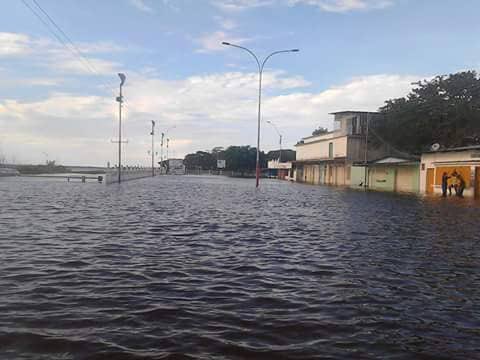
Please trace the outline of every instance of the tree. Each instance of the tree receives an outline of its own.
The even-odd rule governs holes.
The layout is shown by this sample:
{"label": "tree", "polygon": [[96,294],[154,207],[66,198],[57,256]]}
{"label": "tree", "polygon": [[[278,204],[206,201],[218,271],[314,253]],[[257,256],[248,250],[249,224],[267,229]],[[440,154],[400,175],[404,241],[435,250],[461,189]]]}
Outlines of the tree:
{"label": "tree", "polygon": [[208,152],[202,151],[198,151],[195,153],[186,155],[184,159],[185,168],[190,169],[212,170],[216,169],[217,164],[216,160],[216,156]]}
{"label": "tree", "polygon": [[428,81],[424,80],[418,83],[418,87],[412,90],[406,97],[388,100],[380,110],[384,116],[384,121],[378,122],[374,129],[387,141],[399,149],[413,153],[420,153],[434,143],[438,143],[444,147],[462,146],[477,143],[480,136],[480,80],[475,71],[468,71],[444,76],[438,76]]}
{"label": "tree", "polygon": [[330,131],[327,128],[320,126],[312,132],[312,136],[322,135],[327,133]]}
{"label": "tree", "polygon": [[[282,152],[282,162],[294,161],[296,158],[296,152],[293,150],[287,149],[283,149]],[[266,155],[266,159],[267,161],[274,160],[278,160],[280,155],[280,151],[278,150],[272,150],[274,151],[269,151]]]}
{"label": "tree", "polygon": [[[226,162],[226,166],[227,170],[235,171],[240,172],[243,176],[245,172],[254,172],[256,167],[256,148],[248,146],[230,146],[225,150],[224,155]],[[260,151],[260,164],[262,168],[266,168],[266,158],[264,153]]]}

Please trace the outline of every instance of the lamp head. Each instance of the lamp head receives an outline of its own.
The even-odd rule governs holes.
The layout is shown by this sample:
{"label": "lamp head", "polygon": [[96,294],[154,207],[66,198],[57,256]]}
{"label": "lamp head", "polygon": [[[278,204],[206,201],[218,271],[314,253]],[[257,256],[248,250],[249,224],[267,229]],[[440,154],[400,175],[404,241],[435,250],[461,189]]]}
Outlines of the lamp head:
{"label": "lamp head", "polygon": [[232,45],[228,42],[222,42],[222,45]]}
{"label": "lamp head", "polygon": [[120,86],[123,86],[125,82],[126,78],[125,74],[121,73],[118,73],[118,75],[121,81]]}
{"label": "lamp head", "polygon": [[301,50],[297,49],[292,49],[291,52],[298,52]]}

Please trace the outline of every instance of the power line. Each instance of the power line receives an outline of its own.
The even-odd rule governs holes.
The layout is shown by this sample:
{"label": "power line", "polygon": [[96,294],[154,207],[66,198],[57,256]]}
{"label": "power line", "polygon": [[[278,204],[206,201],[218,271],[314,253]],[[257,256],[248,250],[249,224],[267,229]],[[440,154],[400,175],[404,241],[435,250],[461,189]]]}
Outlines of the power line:
{"label": "power line", "polygon": [[[100,75],[91,62],[84,56],[80,50],[74,43],[71,39],[44,9],[40,5],[36,0],[32,0],[38,9],[42,12],[49,22],[46,21],[26,0],[22,0],[23,4],[39,19],[53,36],[73,55],[77,58],[84,68],[95,76],[100,77]],[[102,85],[106,88],[110,89],[114,93],[112,85],[109,85],[101,81]],[[54,27],[65,38],[62,38],[50,25],[51,23]]]}

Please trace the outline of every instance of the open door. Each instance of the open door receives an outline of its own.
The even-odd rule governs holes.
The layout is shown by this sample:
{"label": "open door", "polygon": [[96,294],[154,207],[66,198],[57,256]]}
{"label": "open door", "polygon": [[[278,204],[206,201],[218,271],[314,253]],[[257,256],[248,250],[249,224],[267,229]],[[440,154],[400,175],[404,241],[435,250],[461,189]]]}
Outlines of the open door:
{"label": "open door", "polygon": [[433,194],[434,192],[434,168],[429,168],[427,169],[426,184],[426,193],[429,194]]}

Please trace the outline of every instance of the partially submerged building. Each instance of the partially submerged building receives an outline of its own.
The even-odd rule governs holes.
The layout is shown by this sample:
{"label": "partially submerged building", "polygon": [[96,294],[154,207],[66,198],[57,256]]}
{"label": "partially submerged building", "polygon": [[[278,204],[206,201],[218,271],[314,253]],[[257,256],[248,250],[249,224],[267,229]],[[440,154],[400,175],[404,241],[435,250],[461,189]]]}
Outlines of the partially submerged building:
{"label": "partially submerged building", "polygon": [[406,157],[390,156],[368,163],[368,166],[352,166],[351,187],[366,187],[372,190],[411,193],[419,193],[419,180],[420,162],[418,158],[412,156]]}
{"label": "partially submerged building", "polygon": [[460,174],[465,181],[465,189],[463,195],[466,197],[471,197],[480,198],[480,145],[460,147],[434,150],[423,153],[421,158],[420,181],[420,192],[427,194],[442,194],[442,177],[445,172],[449,177],[453,174]]}
{"label": "partially submerged building", "polygon": [[352,166],[381,158],[389,153],[384,146],[371,147],[367,149],[366,145],[369,128],[374,122],[381,120],[382,114],[375,112],[353,111],[334,112],[334,130],[327,133],[303,138],[296,146],[296,159],[294,163],[296,181],[314,184],[345,185],[350,185]]}

